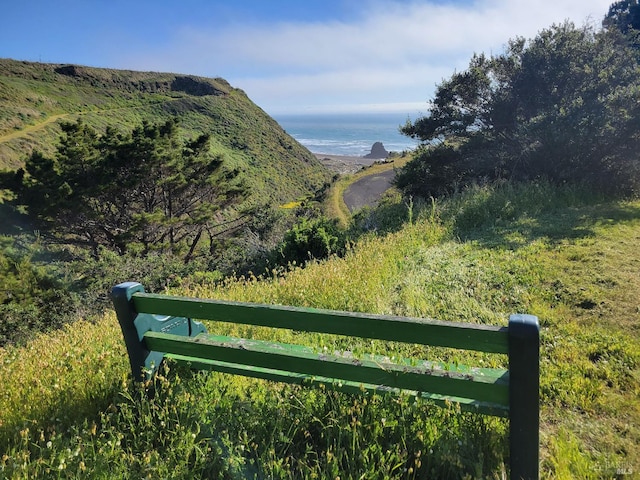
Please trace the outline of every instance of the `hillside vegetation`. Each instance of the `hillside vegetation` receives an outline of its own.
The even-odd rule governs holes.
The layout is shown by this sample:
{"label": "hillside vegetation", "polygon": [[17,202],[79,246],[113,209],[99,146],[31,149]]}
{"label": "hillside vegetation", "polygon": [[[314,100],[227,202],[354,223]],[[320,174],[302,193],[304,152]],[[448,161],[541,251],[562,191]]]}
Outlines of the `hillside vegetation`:
{"label": "hillside vegetation", "polygon": [[23,165],[26,157],[35,149],[53,155],[61,133],[60,122],[74,123],[79,119],[101,133],[109,126],[126,133],[143,122],[162,123],[173,118],[186,135],[194,137],[204,133],[212,137],[212,151],[226,157],[226,161],[243,171],[257,198],[283,203],[299,199],[320,188],[329,178],[329,174],[312,154],[286,134],[273,119],[247,98],[245,93],[219,78],[214,79],[175,74],[104,69],[72,65],[44,64],[0,59],[0,169],[15,169]]}
{"label": "hillside vegetation", "polygon": [[[440,195],[483,179],[507,179],[511,181],[528,181],[544,178],[559,185],[582,182],[599,192],[631,195],[640,193],[640,172],[638,124],[640,117],[640,46],[637,41],[640,30],[633,30],[625,34],[605,19],[603,29],[597,30],[592,26],[577,27],[569,22],[547,28],[532,39],[517,38],[510,40],[503,54],[478,54],[473,56],[467,69],[457,72],[439,84],[425,116],[405,125],[403,132],[430,144],[398,176],[398,186],[415,195]],[[625,1],[614,4],[617,8],[638,11],[638,3]]]}
{"label": "hillside vegetation", "polygon": [[[0,59],[0,282],[5,286],[0,292],[0,345],[26,339],[35,331],[46,330],[81,317],[87,317],[106,305],[106,293],[114,278],[145,277],[152,290],[163,288],[194,272],[216,278],[272,262],[285,231],[296,221],[297,209],[280,209],[280,205],[313,203],[331,179],[331,175],[313,155],[283,131],[281,127],[244,94],[223,80],[173,74],[102,69],[73,65],[44,64]],[[79,294],[89,298],[79,303]]]}
{"label": "hillside vegetation", "polygon": [[[639,330],[640,262],[636,245],[640,237],[640,203],[625,201],[602,201],[583,191],[540,184],[523,187],[504,186],[478,188],[434,203],[408,205],[389,199],[378,210],[378,227],[383,230],[384,209],[414,220],[387,235],[362,237],[345,255],[277,274],[270,279],[249,277],[207,285],[186,283],[172,293],[218,298],[436,318],[504,325],[511,312],[538,314],[542,325],[541,405],[542,469],[546,478],[611,478],[640,469],[640,334]],[[10,347],[0,351],[0,441],[5,447],[0,467],[7,478],[44,478],[54,474],[62,478],[337,478],[501,478],[508,458],[506,421],[436,408],[409,398],[363,398],[216,374],[175,376],[172,370],[159,377],[152,400],[126,381],[128,367],[120,332],[112,313],[93,324],[83,323],[38,338],[24,347]],[[462,363],[470,359],[459,352],[386,344],[380,348]],[[283,331],[277,337],[316,346],[357,347],[351,340]],[[239,328],[210,324],[212,330],[238,333]],[[267,335],[258,328],[252,334]]]}

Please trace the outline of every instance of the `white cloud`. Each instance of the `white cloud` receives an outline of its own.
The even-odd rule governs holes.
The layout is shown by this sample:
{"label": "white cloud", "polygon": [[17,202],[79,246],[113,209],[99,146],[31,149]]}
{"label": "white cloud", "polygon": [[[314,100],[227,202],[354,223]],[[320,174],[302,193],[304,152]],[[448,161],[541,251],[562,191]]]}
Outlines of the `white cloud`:
{"label": "white cloud", "polygon": [[470,2],[435,4],[424,1],[407,2],[375,1],[361,3],[367,10],[354,22],[299,23],[283,22],[278,24],[237,26],[230,28],[195,29],[187,26],[176,32],[170,47],[162,52],[135,54],[135,60],[129,60],[127,66],[144,64],[148,69],[176,71],[227,78],[233,85],[245,90],[253,100],[268,111],[309,108],[323,108],[331,104],[365,104],[425,102],[432,94],[434,85],[457,69],[465,68],[473,52],[500,53],[509,39],[519,36],[530,38],[546,27],[569,19],[580,25],[589,19],[598,23],[607,11],[611,0],[546,0],[535,2],[520,0],[479,0]]}
{"label": "white cloud", "polygon": [[[427,101],[431,96],[434,85],[451,73],[451,68],[425,65],[410,67],[405,65],[389,70],[382,68],[356,68],[331,71],[313,74],[292,74],[279,76],[275,78],[253,78],[239,79],[236,83],[248,93],[251,98],[255,98],[257,91],[274,106],[269,113],[278,113],[289,110],[292,106],[303,106],[307,110],[345,110],[345,104],[354,109],[357,104],[373,104],[371,108],[380,109],[379,104],[383,103],[398,104],[413,104],[411,111],[424,110]],[[410,97],[406,95],[407,90],[414,92]],[[300,99],[305,99],[301,104]]]}

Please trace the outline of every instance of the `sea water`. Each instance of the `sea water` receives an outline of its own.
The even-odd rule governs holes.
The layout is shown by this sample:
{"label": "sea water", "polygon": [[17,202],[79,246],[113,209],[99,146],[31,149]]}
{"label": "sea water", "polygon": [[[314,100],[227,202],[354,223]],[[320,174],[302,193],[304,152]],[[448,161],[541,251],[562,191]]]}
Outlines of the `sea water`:
{"label": "sea water", "polygon": [[399,130],[408,120],[415,121],[417,117],[399,113],[364,113],[360,114],[348,113],[339,114],[314,114],[280,115],[273,116],[284,130],[301,144],[314,153],[333,155],[362,156],[370,153],[372,145],[376,142],[382,142],[386,150],[390,152],[399,152],[412,150],[418,145],[417,141],[401,134]]}

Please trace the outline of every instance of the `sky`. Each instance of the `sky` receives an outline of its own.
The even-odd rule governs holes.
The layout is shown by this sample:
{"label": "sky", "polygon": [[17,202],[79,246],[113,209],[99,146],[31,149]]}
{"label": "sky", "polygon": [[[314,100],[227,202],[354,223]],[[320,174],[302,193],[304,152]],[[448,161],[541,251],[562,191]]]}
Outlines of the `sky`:
{"label": "sky", "polygon": [[405,112],[409,115],[424,113],[440,81],[466,68],[473,53],[501,54],[509,40],[518,37],[533,38],[543,29],[568,20],[579,26],[587,24],[599,25],[614,0],[198,0],[2,0],[0,23],[0,58],[134,70],[168,72],[223,78],[244,91],[259,106],[271,115],[318,113]]}

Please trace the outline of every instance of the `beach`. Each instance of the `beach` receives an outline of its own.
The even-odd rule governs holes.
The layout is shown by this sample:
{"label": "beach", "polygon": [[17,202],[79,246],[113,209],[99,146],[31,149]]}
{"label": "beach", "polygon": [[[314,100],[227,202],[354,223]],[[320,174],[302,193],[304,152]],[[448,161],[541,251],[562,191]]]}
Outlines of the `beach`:
{"label": "beach", "polygon": [[368,166],[382,159],[373,159],[355,156],[337,155],[317,153],[313,153],[325,166],[331,170],[341,174],[347,174],[354,173],[360,170],[364,167]]}

